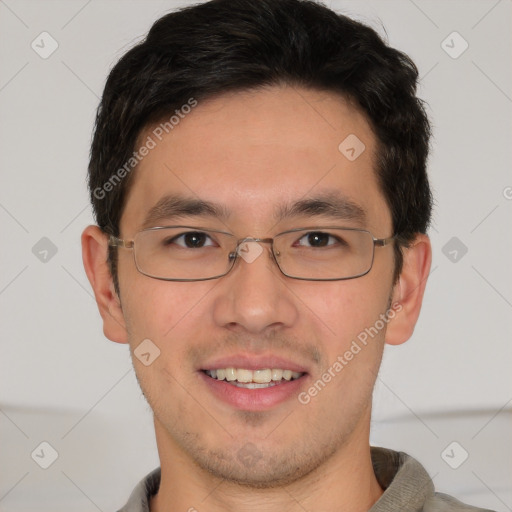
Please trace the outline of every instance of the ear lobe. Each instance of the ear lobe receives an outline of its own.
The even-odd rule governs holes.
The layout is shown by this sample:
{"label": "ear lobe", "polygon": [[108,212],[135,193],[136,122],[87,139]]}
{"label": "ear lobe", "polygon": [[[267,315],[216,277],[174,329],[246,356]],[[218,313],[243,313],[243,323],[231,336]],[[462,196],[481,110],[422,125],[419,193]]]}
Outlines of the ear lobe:
{"label": "ear lobe", "polygon": [[111,273],[107,262],[108,252],[108,236],[97,226],[90,225],[84,230],[81,237],[82,247],[82,255],[85,271],[93,290],[100,314],[103,320],[103,331],[106,337],[112,341],[120,343],[128,343],[128,339],[125,321],[120,301],[115,290]]}
{"label": "ear lobe", "polygon": [[419,233],[409,247],[403,249],[403,267],[399,279],[394,288],[392,298],[393,307],[397,312],[395,317],[388,323],[385,341],[391,345],[399,345],[408,340],[412,335],[420,312],[428,276],[430,271],[432,255],[429,237]]}

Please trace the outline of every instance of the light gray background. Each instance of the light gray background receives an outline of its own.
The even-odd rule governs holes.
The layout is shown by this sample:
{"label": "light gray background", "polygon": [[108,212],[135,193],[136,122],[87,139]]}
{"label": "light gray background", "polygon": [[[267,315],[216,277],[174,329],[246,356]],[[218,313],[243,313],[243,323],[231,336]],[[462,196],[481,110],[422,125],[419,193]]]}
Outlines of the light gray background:
{"label": "light gray background", "polygon": [[[81,263],[80,232],[92,220],[85,183],[90,138],[95,111],[109,69],[149,28],[160,15],[186,2],[160,1],[48,1],[0,0],[0,166],[3,181],[0,190],[1,256],[0,297],[2,328],[0,367],[0,511],[111,511],[123,505],[135,483],[158,464],[150,411],[137,386],[126,346],[112,343],[103,337],[101,321]],[[511,378],[512,239],[511,108],[511,1],[387,1],[334,1],[326,3],[373,26],[417,62],[422,77],[420,95],[428,102],[435,132],[429,170],[437,201],[431,234],[435,255],[422,315],[413,338],[401,347],[388,347],[376,391],[371,442],[411,453],[427,467],[438,489],[474,504],[501,511],[512,510]],[[60,45],[51,56],[43,60],[30,46],[46,30]],[[34,461],[44,440],[58,452],[58,459],[45,471]],[[48,237],[58,250],[44,257],[42,237]],[[196,503],[197,510],[208,510],[208,499]],[[455,31],[470,45],[467,50],[455,59],[464,42]],[[39,460],[52,456],[45,446]],[[460,464],[466,451],[470,455],[456,470],[449,466]],[[455,440],[458,444],[443,452]],[[468,248],[462,256],[461,244]]]}

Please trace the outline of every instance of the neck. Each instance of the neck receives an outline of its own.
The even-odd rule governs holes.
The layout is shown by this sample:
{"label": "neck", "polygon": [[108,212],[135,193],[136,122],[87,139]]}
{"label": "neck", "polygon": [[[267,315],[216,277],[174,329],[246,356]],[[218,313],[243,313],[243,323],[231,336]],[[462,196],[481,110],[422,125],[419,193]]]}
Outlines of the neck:
{"label": "neck", "polygon": [[247,512],[257,510],[262,512],[280,510],[292,512],[308,510],[367,512],[383,493],[374,473],[371,458],[369,440],[369,417],[364,416],[364,424],[356,430],[358,434],[348,442],[319,467],[300,479],[285,486],[272,488],[256,488],[233,483],[214,476],[198,466],[189,456],[176,445],[162,425],[155,419],[155,427],[161,464],[161,481],[159,491],[150,501],[150,512],[190,511],[227,512]]}

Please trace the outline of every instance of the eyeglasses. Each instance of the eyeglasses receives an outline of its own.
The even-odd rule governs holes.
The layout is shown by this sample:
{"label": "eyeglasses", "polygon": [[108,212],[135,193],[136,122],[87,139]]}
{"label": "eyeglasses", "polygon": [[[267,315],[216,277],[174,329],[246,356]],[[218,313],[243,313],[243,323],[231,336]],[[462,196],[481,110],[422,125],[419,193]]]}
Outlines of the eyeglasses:
{"label": "eyeglasses", "polygon": [[271,244],[270,252],[279,269],[285,276],[296,279],[316,281],[328,281],[352,279],[366,275],[372,269],[375,247],[383,247],[391,243],[396,236],[377,240],[369,231],[363,229],[322,227],[298,228],[283,232],[272,238],[257,238],[247,237],[239,240],[231,233],[218,230],[187,226],[169,226],[145,229],[137,233],[132,240],[124,240],[110,235],[109,246],[133,249],[136,268],[142,274],[152,278],[170,281],[196,281],[216,279],[227,275],[240,257],[250,263],[264,251],[260,244]]}

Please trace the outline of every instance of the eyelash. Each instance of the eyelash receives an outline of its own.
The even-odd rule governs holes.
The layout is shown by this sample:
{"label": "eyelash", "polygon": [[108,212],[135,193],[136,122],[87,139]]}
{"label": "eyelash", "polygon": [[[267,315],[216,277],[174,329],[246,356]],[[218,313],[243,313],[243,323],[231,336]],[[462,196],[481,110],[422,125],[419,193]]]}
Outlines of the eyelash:
{"label": "eyelash", "polygon": [[[197,231],[188,231],[190,232],[185,232],[163,241],[163,245],[167,246],[174,243],[179,246],[185,248],[192,248],[190,247],[186,247],[186,243],[178,243],[177,241],[187,236],[194,235],[200,236],[205,235],[212,243],[206,245],[202,245],[201,248],[206,247],[210,247],[214,245],[218,245],[212,238],[212,237],[205,232]],[[328,235],[329,240],[335,240],[335,243],[327,243],[327,245],[322,247],[329,247],[338,243],[342,245],[346,245],[346,242],[342,239],[336,236],[331,233],[324,231],[308,231],[298,238],[294,245],[294,247],[296,243],[298,247],[306,247],[298,242],[312,235]]]}
{"label": "eyelash", "polygon": [[[171,244],[172,243],[176,243],[176,245],[186,248],[185,244],[180,244],[175,242],[178,241],[176,240],[183,239],[188,235],[206,235],[209,239],[213,241],[211,237],[212,236],[207,235],[207,233],[198,231],[188,231],[190,232],[185,232],[163,241],[163,244],[167,246]],[[207,245],[210,246],[212,245]]]}

